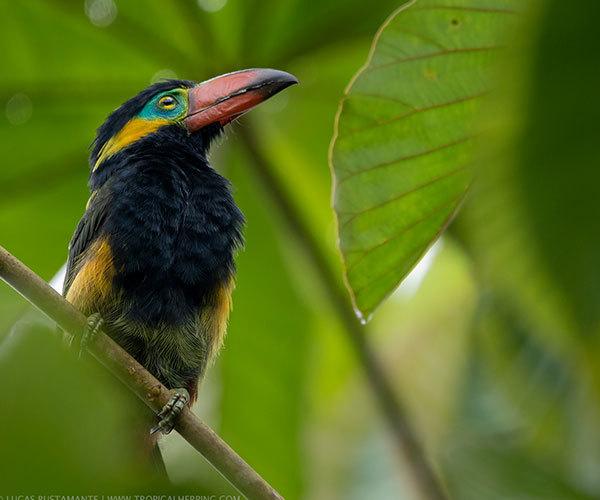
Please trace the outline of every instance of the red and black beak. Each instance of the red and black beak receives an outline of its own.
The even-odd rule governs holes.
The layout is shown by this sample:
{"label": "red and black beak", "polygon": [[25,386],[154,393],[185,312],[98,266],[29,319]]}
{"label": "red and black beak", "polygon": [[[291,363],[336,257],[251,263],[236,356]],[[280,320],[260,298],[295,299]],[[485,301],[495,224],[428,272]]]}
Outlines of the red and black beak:
{"label": "red and black beak", "polygon": [[185,119],[186,128],[191,133],[213,123],[225,125],[262,102],[286,88],[299,82],[294,76],[286,72],[270,69],[247,69],[219,76],[201,83],[191,88],[188,92],[189,103],[188,114]]}

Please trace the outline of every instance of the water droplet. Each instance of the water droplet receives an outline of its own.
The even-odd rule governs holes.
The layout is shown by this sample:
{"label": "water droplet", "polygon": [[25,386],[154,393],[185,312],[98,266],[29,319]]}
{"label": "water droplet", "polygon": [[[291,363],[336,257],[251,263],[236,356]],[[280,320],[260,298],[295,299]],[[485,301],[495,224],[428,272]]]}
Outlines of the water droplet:
{"label": "water droplet", "polygon": [[366,325],[370,320],[372,316],[372,315],[365,317],[362,312],[357,307],[353,306],[354,311],[361,324],[362,325]]}
{"label": "water droplet", "polygon": [[220,10],[227,4],[227,0],[196,0],[200,8],[207,12],[216,12]]}
{"label": "water droplet", "polygon": [[95,26],[102,27],[109,26],[115,19],[117,15],[117,8],[113,0],[85,0],[84,7],[86,15]]}
{"label": "water droplet", "polygon": [[32,117],[33,106],[29,97],[23,93],[18,93],[14,95],[7,101],[5,110],[6,116],[9,122],[14,125],[21,125],[27,122]]}
{"label": "water droplet", "polygon": [[172,70],[168,68],[164,68],[156,72],[151,78],[151,83],[155,83],[162,80],[169,79],[177,79],[178,77],[176,73]]}

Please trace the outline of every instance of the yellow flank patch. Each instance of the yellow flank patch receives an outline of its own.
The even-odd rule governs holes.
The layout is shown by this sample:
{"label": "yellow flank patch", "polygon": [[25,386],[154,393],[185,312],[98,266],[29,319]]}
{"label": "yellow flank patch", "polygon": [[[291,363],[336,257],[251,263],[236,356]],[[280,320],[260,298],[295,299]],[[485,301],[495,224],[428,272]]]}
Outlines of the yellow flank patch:
{"label": "yellow flank patch", "polygon": [[106,303],[112,292],[112,282],[115,272],[111,249],[106,239],[99,239],[88,249],[82,257],[79,269],[66,295],[66,299],[83,313],[87,315],[100,311],[101,305]]}
{"label": "yellow flank patch", "polygon": [[218,286],[214,292],[214,301],[212,306],[208,306],[202,311],[200,323],[203,330],[208,333],[209,347],[208,358],[209,364],[222,346],[226,332],[229,315],[232,307],[232,293],[236,283],[232,277],[228,281]]}
{"label": "yellow flank patch", "polygon": [[125,126],[114,136],[105,143],[101,149],[97,160],[94,165],[93,170],[95,170],[104,160],[113,155],[128,145],[154,132],[164,125],[171,123],[169,120],[161,119],[150,120],[137,118],[133,118],[125,124]]}

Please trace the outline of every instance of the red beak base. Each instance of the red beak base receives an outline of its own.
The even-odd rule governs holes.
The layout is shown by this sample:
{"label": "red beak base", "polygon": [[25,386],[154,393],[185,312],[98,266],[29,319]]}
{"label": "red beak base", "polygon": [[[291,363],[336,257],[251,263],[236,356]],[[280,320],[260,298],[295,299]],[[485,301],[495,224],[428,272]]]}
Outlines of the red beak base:
{"label": "red beak base", "polygon": [[189,105],[185,125],[190,133],[194,132],[213,123],[225,125],[282,90],[299,82],[294,76],[286,72],[270,69],[248,69],[222,75],[201,83],[191,88],[188,92]]}

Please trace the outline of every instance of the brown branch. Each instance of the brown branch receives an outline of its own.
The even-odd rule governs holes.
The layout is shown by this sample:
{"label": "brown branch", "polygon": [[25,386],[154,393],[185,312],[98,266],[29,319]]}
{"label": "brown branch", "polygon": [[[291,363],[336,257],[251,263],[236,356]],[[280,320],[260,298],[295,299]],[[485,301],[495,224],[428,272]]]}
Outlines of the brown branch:
{"label": "brown branch", "polygon": [[[175,429],[221,473],[234,486],[249,499],[283,499],[280,495],[209,427],[197,418],[187,407],[180,416]],[[79,335],[83,330],[86,323],[86,318],[45,282],[0,245],[0,277],[30,302],[66,331],[74,335]],[[98,333],[90,344],[90,353],[124,383],[152,410],[159,411],[169,399],[170,395],[167,389],[151,374],[110,338],[103,333]]]}
{"label": "brown branch", "polygon": [[409,422],[406,410],[397,397],[387,376],[377,358],[370,344],[364,327],[359,323],[342,283],[329,263],[327,256],[305,220],[288,195],[285,188],[267,159],[262,153],[251,127],[239,128],[240,136],[253,160],[251,164],[264,187],[277,206],[283,218],[294,234],[320,277],[324,288],[334,309],[363,368],[382,413],[392,432],[397,445],[410,467],[415,486],[421,498],[429,500],[442,500],[446,498],[443,488],[428,461]]}

